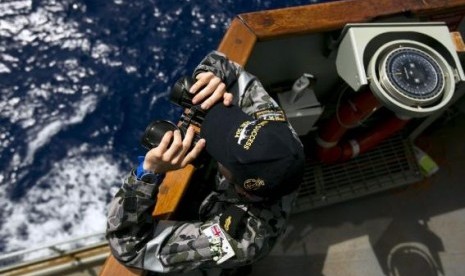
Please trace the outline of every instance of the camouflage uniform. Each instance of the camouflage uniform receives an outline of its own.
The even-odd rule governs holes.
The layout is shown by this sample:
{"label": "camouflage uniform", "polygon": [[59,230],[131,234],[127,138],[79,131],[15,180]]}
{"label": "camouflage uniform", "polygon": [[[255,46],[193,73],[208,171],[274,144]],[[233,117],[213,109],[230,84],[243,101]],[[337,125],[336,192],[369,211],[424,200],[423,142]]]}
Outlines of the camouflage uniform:
{"label": "camouflage uniform", "polygon": [[[159,220],[152,218],[151,213],[156,203],[156,196],[159,183],[150,184],[137,180],[133,171],[124,182],[122,187],[115,196],[111,204],[108,216],[107,237],[114,256],[121,262],[127,265],[158,272],[186,271],[198,268],[222,267],[229,268],[249,264],[265,256],[271,250],[277,239],[285,229],[287,219],[296,196],[296,191],[272,202],[251,203],[237,193],[224,177],[218,174],[216,184],[216,191],[212,191],[204,200],[199,208],[200,221],[190,222]],[[280,120],[283,114],[274,100],[270,97],[256,78],[218,52],[211,52],[195,70],[194,75],[204,71],[210,71],[222,79],[228,89],[234,96],[234,104],[240,106],[245,113],[268,120]],[[210,239],[201,231],[220,221],[221,214],[231,206],[235,206],[241,209],[245,215],[242,219],[241,232],[233,238],[225,232],[227,238],[236,255],[220,264],[215,261],[225,253],[214,249],[218,242]]]}

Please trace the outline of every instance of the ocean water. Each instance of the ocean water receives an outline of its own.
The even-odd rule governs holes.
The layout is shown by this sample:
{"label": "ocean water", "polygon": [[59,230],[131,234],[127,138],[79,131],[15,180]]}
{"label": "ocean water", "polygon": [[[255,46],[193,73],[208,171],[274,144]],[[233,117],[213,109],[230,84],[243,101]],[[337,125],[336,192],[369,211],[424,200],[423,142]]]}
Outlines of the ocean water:
{"label": "ocean water", "polygon": [[314,3],[319,1],[288,0],[283,1],[243,0],[239,1],[227,0],[217,1],[117,0],[0,0],[0,253],[25,249],[105,230],[107,205],[120,185],[121,180],[136,163],[136,156],[145,153],[139,143],[140,136],[148,123],[154,119],[178,120],[181,110],[167,100],[169,88],[181,76],[190,74],[199,61],[210,51],[216,49],[232,18],[239,13]]}

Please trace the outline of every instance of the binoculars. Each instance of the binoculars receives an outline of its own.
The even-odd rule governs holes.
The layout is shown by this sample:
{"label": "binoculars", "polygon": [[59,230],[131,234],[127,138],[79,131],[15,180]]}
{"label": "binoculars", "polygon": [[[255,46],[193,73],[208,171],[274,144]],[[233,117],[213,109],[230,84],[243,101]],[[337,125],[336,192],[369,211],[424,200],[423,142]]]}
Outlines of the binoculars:
{"label": "binoculars", "polygon": [[[180,130],[182,138],[184,138],[189,125],[200,127],[206,114],[206,111],[202,110],[199,105],[192,105],[192,99],[195,95],[188,92],[194,82],[191,77],[185,76],[176,81],[170,92],[170,101],[179,106],[184,108],[184,112],[182,114],[178,125],[166,120],[157,120],[150,123],[147,127],[141,139],[141,143],[143,147],[149,150],[158,146],[166,132],[169,131]],[[195,145],[200,138],[199,134],[196,131],[192,145]]]}

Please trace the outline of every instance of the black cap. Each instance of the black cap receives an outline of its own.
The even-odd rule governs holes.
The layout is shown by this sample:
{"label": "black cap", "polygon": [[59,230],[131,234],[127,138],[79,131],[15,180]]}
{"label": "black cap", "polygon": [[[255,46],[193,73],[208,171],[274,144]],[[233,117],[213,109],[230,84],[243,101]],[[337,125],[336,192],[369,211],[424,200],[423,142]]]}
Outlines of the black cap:
{"label": "black cap", "polygon": [[305,159],[302,144],[297,140],[286,121],[256,120],[235,106],[226,107],[222,104],[218,104],[209,110],[202,124],[200,136],[206,140],[206,149],[212,157],[228,169],[233,175],[236,184],[241,185],[248,193],[267,198],[277,198],[285,195],[297,189],[302,180]]}

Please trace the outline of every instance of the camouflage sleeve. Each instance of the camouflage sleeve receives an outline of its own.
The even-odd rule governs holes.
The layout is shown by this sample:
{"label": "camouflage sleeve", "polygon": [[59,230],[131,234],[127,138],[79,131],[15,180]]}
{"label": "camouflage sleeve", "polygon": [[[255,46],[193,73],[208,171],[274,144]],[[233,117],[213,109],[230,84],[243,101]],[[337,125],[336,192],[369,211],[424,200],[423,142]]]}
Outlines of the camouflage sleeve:
{"label": "camouflage sleeve", "polygon": [[151,216],[151,211],[156,204],[155,195],[157,191],[159,183],[150,184],[137,180],[133,171],[124,182],[121,188],[116,194],[111,202],[107,219],[107,227],[106,236],[108,240],[114,256],[119,260],[123,262],[129,262],[135,259],[144,246],[152,237],[152,233],[157,225]]}
{"label": "camouflage sleeve", "polygon": [[194,71],[194,76],[201,72],[210,71],[220,78],[226,85],[228,92],[232,93],[234,97],[233,103],[241,108],[246,113],[254,116],[258,119],[269,120],[275,120],[284,121],[285,119],[284,113],[277,103],[267,92],[260,81],[253,75],[246,71],[238,64],[230,60],[223,54],[217,51],[214,51],[206,56]]}
{"label": "camouflage sleeve", "polygon": [[107,221],[107,237],[113,256],[125,265],[160,272],[166,272],[181,269],[176,265],[179,259],[183,259],[183,265],[186,261],[195,262],[207,261],[212,260],[207,237],[199,237],[199,223],[185,223],[172,221],[158,220],[150,216],[156,203],[156,195],[159,183],[150,184],[137,180],[133,172],[131,173],[113,199],[111,203]]}
{"label": "camouflage sleeve", "polygon": [[157,184],[148,184],[137,180],[132,174],[124,183],[122,187],[111,202],[107,225],[107,237],[113,256],[125,265],[158,272],[164,272],[185,271],[197,268],[220,267],[229,267],[249,263],[269,252],[277,236],[276,229],[262,219],[253,215],[248,216],[243,236],[233,239],[225,232],[228,241],[235,252],[235,256],[220,265],[216,263],[217,258],[224,256],[225,252],[218,251],[218,241],[212,241],[201,230],[218,223],[221,213],[209,220],[202,222],[185,222],[162,220],[158,220],[152,217],[151,213],[156,202]]}
{"label": "camouflage sleeve", "polygon": [[198,74],[202,72],[211,72],[221,79],[225,83],[227,90],[236,83],[239,73],[241,69],[239,65],[235,63],[230,61],[225,55],[217,51],[213,51],[205,57],[195,69],[193,75],[194,77]]}

